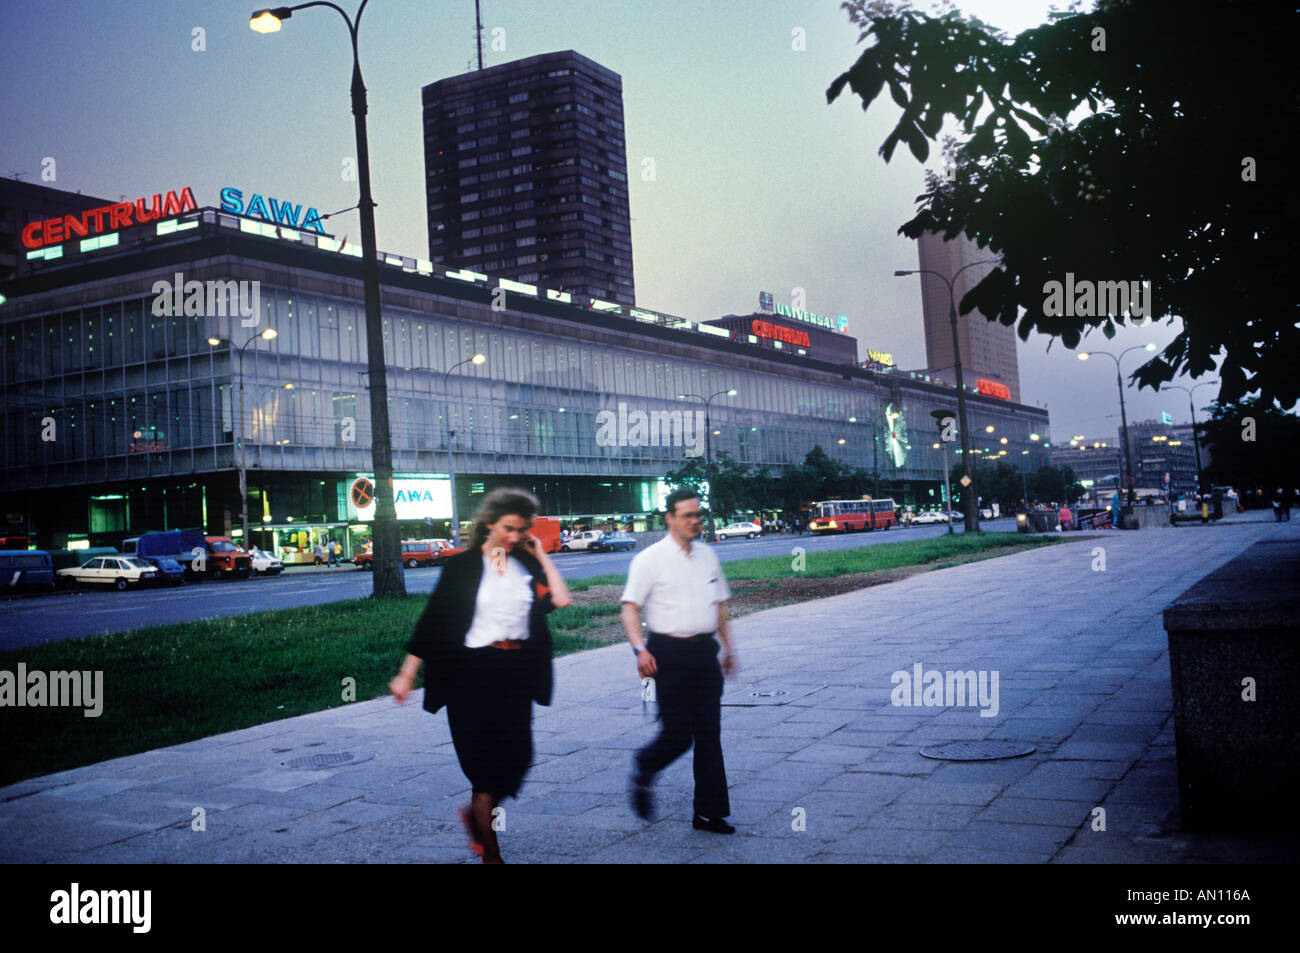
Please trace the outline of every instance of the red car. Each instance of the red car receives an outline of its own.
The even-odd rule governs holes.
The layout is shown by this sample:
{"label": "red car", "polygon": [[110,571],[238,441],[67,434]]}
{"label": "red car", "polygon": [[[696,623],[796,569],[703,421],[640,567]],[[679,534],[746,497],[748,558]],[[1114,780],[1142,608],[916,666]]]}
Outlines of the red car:
{"label": "red car", "polygon": [[434,544],[435,548],[435,554],[434,565],[440,565],[449,558],[465,551],[465,546],[456,547],[452,545],[451,540],[441,539],[426,541]]}
{"label": "red car", "polygon": [[[408,568],[412,569],[437,565],[442,557],[441,550],[436,546],[437,541],[402,541],[401,546],[401,562]],[[359,568],[368,570],[373,569],[373,552],[364,552],[356,555],[353,560],[354,564]]]}

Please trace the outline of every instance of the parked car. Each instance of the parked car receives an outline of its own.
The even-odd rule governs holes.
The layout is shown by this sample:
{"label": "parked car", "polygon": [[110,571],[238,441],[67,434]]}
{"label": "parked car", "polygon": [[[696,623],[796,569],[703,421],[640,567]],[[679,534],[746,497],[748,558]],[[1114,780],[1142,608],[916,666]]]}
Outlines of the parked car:
{"label": "parked car", "polygon": [[717,531],[717,539],[721,542],[730,537],[744,536],[751,539],[755,538],[761,534],[761,527],[751,522],[737,522],[729,525]]}
{"label": "parked car", "polygon": [[155,581],[160,584],[175,585],[183,585],[185,575],[185,567],[175,558],[168,556],[155,556],[151,557],[139,557],[159,570],[158,577]]}
{"label": "parked car", "polygon": [[0,550],[0,588],[11,589],[30,589],[49,590],[55,588],[55,574],[50,553],[44,550]]}
{"label": "parked car", "polygon": [[80,567],[60,570],[59,574],[80,583],[90,585],[111,585],[123,592],[130,587],[151,584],[159,575],[158,569],[140,557],[126,556],[118,557],[95,557]]}
{"label": "parked car", "polygon": [[949,522],[948,516],[940,511],[923,511],[912,516],[911,525],[926,525],[946,523]]}
{"label": "parked car", "polygon": [[256,574],[262,574],[277,575],[283,571],[284,567],[282,561],[270,553],[259,548],[254,548],[249,552],[252,572]]}
{"label": "parked car", "polygon": [[207,574],[213,577],[224,577],[247,578],[251,573],[251,563],[249,554],[234,544],[230,537],[218,536],[205,536],[207,554],[206,558]]}
{"label": "parked car", "polygon": [[435,547],[434,554],[434,565],[441,565],[449,558],[465,551],[465,546],[454,546],[450,540],[444,539],[431,540]]}
{"label": "parked car", "polygon": [[605,535],[602,530],[587,530],[572,534],[561,546],[561,552],[582,551],[589,551],[593,543]]}
{"label": "parked car", "polygon": [[590,544],[589,551],[594,552],[604,552],[627,551],[635,549],[636,541],[632,535],[623,531],[617,531],[603,536]]}
{"label": "parked car", "polygon": [[402,549],[401,558],[406,567],[411,569],[437,565],[439,549],[434,541],[405,541],[401,543]]}

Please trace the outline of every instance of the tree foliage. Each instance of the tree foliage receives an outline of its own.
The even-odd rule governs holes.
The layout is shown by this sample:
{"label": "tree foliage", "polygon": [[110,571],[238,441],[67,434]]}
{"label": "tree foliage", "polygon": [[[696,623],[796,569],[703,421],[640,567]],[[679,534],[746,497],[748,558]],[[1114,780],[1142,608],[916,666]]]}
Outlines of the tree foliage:
{"label": "tree foliage", "polygon": [[1017,329],[1022,340],[1037,329],[1074,348],[1090,327],[1112,337],[1125,315],[1078,317],[1045,314],[1046,282],[1065,280],[1066,273],[1092,281],[1151,281],[1153,317],[1182,319],[1182,330],[1169,346],[1133,373],[1139,385],[1154,387],[1182,372],[1197,377],[1218,365],[1222,401],[1234,401],[1254,392],[1291,408],[1300,396],[1300,377],[1291,370],[1300,344],[1289,272],[1295,259],[1296,202],[1287,143],[1297,141],[1296,74],[1292,60],[1298,19],[1294,5],[1262,0],[1100,0],[1092,11],[1055,14],[1052,22],[1010,38],[954,10],[931,16],[902,5],[854,0],[843,5],[871,45],[826,91],[831,103],[848,87],[867,109],[886,89],[902,114],[879,150],[887,163],[900,142],[924,163],[947,118],[959,122],[963,137],[949,145],[950,177],[929,176],[915,216],[898,230],[910,238],[935,230],[951,239],[960,233],[1000,256],[1003,262],[961,298],[960,312],[979,311]]}
{"label": "tree foliage", "polygon": [[1228,485],[1243,489],[1263,490],[1267,494],[1279,487],[1293,489],[1300,484],[1300,419],[1263,400],[1256,399],[1232,403],[1214,403],[1210,419],[1198,424],[1197,429],[1203,448],[1213,458],[1204,475],[1206,485]]}

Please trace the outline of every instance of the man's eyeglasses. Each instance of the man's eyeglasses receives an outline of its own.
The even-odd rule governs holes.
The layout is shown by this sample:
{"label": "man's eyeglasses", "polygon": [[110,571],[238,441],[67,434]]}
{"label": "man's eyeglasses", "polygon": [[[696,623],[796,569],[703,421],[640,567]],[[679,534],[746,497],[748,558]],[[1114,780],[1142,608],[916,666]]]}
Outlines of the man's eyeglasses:
{"label": "man's eyeglasses", "polygon": [[692,512],[677,514],[678,518],[691,520],[692,519],[701,519],[701,512],[697,510]]}

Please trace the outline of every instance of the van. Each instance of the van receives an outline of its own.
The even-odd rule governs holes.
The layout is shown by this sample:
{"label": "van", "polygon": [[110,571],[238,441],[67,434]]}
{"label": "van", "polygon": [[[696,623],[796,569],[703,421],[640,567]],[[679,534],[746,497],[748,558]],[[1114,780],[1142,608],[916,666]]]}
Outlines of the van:
{"label": "van", "polygon": [[0,554],[0,588],[11,590],[52,590],[55,586],[55,579],[51,555],[45,550],[2,550]]}

